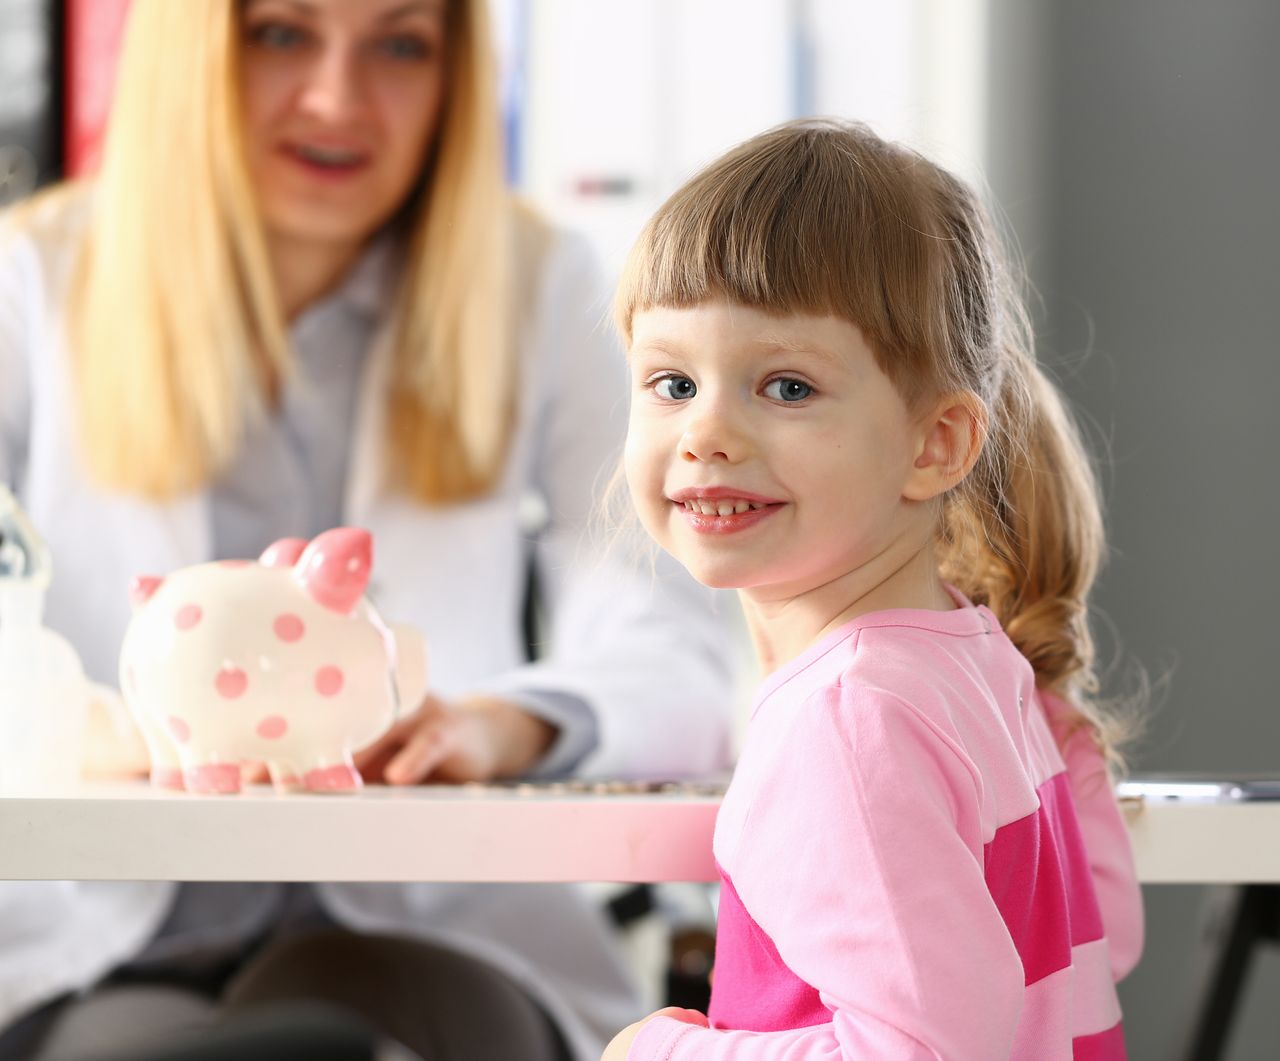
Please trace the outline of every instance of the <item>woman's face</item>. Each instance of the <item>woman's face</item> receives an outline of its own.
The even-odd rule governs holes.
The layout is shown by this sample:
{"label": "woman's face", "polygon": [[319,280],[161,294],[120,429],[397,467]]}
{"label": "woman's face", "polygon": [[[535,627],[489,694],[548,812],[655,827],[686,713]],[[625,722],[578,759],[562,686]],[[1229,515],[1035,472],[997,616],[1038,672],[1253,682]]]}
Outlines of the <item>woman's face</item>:
{"label": "woman's face", "polygon": [[446,0],[245,0],[242,9],[241,50],[243,113],[249,171],[270,237],[306,242],[358,245],[400,208],[416,182],[437,132],[446,88]]}

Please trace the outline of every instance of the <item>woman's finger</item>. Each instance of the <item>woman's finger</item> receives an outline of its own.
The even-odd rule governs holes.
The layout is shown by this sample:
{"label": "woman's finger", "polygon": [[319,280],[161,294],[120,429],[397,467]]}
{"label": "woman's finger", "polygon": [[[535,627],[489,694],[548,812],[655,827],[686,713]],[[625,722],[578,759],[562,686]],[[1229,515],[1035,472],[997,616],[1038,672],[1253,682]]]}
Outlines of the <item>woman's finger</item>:
{"label": "woman's finger", "polygon": [[369,779],[381,776],[387,765],[408,742],[426,718],[439,713],[442,708],[441,701],[433,695],[427,695],[419,706],[410,714],[398,720],[376,740],[354,754],[353,759],[358,770]]}
{"label": "woman's finger", "polygon": [[385,780],[390,784],[403,785],[418,783],[426,779],[453,750],[453,724],[444,712],[434,712],[426,715],[405,744],[386,766],[383,772]]}
{"label": "woman's finger", "polygon": [[267,766],[265,762],[248,761],[241,764],[242,784],[257,784],[264,783],[269,780]]}
{"label": "woman's finger", "polygon": [[380,776],[385,765],[408,738],[409,731],[403,719],[371,744],[353,753],[353,761],[357,769],[369,780]]}

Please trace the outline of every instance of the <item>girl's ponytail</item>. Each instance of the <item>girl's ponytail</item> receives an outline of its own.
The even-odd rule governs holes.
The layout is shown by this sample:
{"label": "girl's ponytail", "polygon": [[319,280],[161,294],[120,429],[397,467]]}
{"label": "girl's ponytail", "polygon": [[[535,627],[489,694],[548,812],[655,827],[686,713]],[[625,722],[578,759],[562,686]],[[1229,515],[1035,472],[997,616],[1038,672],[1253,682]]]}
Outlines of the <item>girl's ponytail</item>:
{"label": "girl's ponytail", "polygon": [[947,501],[944,519],[943,575],[971,598],[990,607],[1013,642],[1032,664],[1039,686],[1059,695],[1077,715],[1077,724],[1091,727],[1104,751],[1115,757],[1124,726],[1102,713],[1093,698],[1098,690],[1094,644],[1089,625],[1089,594],[1104,556],[1105,538],[1097,480],[1077,426],[1059,392],[1035,361],[1019,314],[1018,335],[1002,335],[997,391],[992,408],[993,435],[970,479]]}

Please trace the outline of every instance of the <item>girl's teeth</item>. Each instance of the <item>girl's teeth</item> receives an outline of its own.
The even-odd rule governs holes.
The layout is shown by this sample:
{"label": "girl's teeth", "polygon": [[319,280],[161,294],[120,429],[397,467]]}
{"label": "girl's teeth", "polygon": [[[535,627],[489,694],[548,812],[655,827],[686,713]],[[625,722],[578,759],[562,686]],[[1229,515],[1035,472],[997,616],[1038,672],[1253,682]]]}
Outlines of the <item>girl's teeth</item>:
{"label": "girl's teeth", "polygon": [[698,499],[692,499],[684,502],[684,506],[688,512],[705,516],[725,517],[763,508],[764,504],[754,503],[742,499],[714,501]]}

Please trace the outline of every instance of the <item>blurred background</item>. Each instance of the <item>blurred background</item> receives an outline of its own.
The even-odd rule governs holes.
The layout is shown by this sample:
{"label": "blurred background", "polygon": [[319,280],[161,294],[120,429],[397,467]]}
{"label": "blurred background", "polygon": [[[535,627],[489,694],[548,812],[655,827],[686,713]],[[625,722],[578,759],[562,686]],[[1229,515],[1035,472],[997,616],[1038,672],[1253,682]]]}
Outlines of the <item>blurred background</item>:
{"label": "blurred background", "polygon": [[[1280,124],[1275,113],[1280,100],[1280,2],[1258,0],[711,0],[495,0],[511,181],[552,216],[587,233],[612,272],[649,211],[695,168],[729,145],[779,121],[805,114],[837,114],[866,121],[884,135],[906,140],[987,188],[1028,271],[1041,355],[1075,402],[1100,457],[1113,552],[1097,595],[1099,637],[1112,667],[1109,694],[1130,690],[1135,666],[1163,684],[1130,759],[1134,770],[1280,770],[1280,712],[1271,671],[1280,588],[1274,549],[1280,512],[1275,406],[1280,397]],[[0,0],[0,203],[16,200],[44,182],[90,169],[111,91],[114,53],[127,0]],[[1148,943],[1144,962],[1122,987],[1131,1055],[1141,1061],[1180,1057],[1206,962],[1208,888],[1148,886]],[[1270,946],[1255,957],[1227,1053],[1234,1060],[1280,1057],[1280,947]]]}

